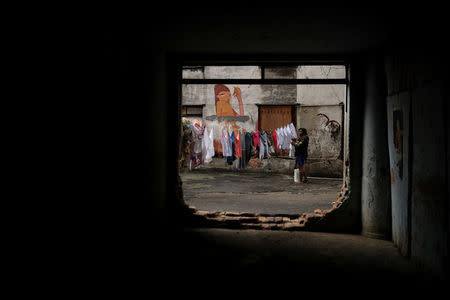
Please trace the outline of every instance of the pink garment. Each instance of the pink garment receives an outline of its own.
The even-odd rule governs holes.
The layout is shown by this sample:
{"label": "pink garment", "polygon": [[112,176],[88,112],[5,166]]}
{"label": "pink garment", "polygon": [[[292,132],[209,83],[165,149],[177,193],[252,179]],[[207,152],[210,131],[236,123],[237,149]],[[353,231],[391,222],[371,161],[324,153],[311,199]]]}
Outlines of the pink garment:
{"label": "pink garment", "polygon": [[274,149],[276,153],[277,151],[277,147],[278,149],[277,144],[277,134],[275,129],[273,132],[273,133]]}
{"label": "pink garment", "polygon": [[253,146],[258,147],[260,146],[259,132],[255,131],[257,132],[252,132],[253,142]]}

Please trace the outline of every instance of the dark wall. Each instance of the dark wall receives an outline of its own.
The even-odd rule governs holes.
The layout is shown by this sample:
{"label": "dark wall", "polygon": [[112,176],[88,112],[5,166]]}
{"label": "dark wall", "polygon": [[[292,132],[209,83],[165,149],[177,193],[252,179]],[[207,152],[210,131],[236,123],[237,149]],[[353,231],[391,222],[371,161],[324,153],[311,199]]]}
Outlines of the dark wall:
{"label": "dark wall", "polygon": [[[177,59],[185,57],[217,60],[306,59],[317,59],[335,57],[348,58],[355,63],[355,75],[364,74],[364,58],[366,53],[371,52],[384,57],[393,53],[401,58],[405,52],[414,57],[420,57],[423,66],[433,70],[433,76],[446,79],[447,49],[441,42],[444,38],[444,19],[440,10],[423,7],[419,10],[383,8],[359,9],[340,8],[295,10],[283,8],[225,9],[202,8],[188,6],[170,10],[158,9],[159,19],[148,17],[134,20],[118,29],[105,32],[108,81],[105,86],[108,103],[116,108],[117,119],[114,127],[125,142],[118,144],[118,157],[126,156],[126,164],[121,159],[117,164],[124,182],[143,192],[123,199],[126,215],[137,232],[146,232],[145,228],[151,228],[157,233],[177,222],[178,197],[181,192],[177,172],[178,118],[176,112],[179,107],[179,97],[174,87],[177,83]],[[355,202],[351,206],[352,226],[359,226],[361,183],[361,146],[363,138],[361,128],[364,109],[362,98],[364,77],[351,78],[355,88],[352,97],[352,123],[349,145],[352,158],[352,190]],[[448,249],[448,189],[443,191],[440,204],[443,209],[447,208],[434,228],[442,228],[444,248]],[[448,159],[448,129],[442,130],[443,122],[433,122],[445,142],[437,146],[443,158]],[[436,109],[420,104],[427,117],[433,118]],[[448,112],[448,88],[442,88],[446,100],[441,104]],[[448,180],[448,162],[443,173],[439,171],[440,180]],[[422,247],[419,256],[433,255],[427,247]],[[424,187],[421,191],[426,199],[433,196]],[[448,271],[448,256],[442,255],[442,261]],[[427,203],[421,202],[423,210],[427,208]],[[422,97],[418,101],[427,101]]]}

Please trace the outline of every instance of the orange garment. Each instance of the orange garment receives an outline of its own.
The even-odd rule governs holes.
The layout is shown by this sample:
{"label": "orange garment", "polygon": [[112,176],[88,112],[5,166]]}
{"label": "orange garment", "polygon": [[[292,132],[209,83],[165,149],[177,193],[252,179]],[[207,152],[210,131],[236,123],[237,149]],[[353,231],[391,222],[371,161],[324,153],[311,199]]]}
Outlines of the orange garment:
{"label": "orange garment", "polygon": [[235,136],[235,154],[236,158],[240,158],[242,157],[241,144],[240,137],[240,133],[238,132]]}
{"label": "orange garment", "polygon": [[236,111],[234,110],[229,102],[225,101],[220,101],[219,99],[216,104],[216,113],[218,117],[223,116],[236,116],[238,115]]}

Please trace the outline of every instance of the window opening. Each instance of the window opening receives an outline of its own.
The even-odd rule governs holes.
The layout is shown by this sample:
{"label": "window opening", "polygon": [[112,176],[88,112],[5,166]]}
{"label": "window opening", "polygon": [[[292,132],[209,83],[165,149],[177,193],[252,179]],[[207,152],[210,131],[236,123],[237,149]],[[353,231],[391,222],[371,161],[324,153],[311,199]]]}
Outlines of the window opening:
{"label": "window opening", "polygon": [[[347,69],[345,65],[285,65],[269,66],[262,64],[239,66],[183,66],[181,96],[182,138],[179,168],[185,203],[201,214],[237,216],[247,214],[295,218],[305,213],[331,209],[342,186],[343,162],[343,124],[348,85],[347,78]],[[307,132],[309,140],[308,153],[304,167],[308,181],[299,183],[296,163],[295,142],[299,140],[299,128]]]}
{"label": "window opening", "polygon": [[205,105],[183,105],[181,109],[181,116],[184,117],[202,117],[203,113],[203,106]]}

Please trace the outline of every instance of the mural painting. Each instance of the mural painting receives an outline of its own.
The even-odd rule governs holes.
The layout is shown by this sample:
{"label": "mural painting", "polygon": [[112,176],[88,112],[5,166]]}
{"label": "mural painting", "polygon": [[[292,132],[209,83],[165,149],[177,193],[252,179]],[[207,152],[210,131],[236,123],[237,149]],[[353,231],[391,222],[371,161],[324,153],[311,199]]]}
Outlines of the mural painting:
{"label": "mural painting", "polygon": [[218,84],[214,86],[215,99],[216,115],[219,117],[240,116],[244,116],[244,109],[242,99],[242,94],[240,88],[234,87],[233,95],[239,103],[239,114],[232,108],[230,101],[231,101],[231,94],[230,89],[226,86],[222,84]]}
{"label": "mural painting", "polygon": [[[244,115],[244,107],[241,90],[238,86],[233,88],[233,95],[227,86],[223,84],[216,84],[214,87],[214,97],[215,109],[216,115],[206,117],[206,120],[213,121],[236,121],[245,122],[249,120],[249,116]],[[234,100],[235,98],[239,106],[239,113],[233,108],[232,103],[233,98]]]}
{"label": "mural painting", "polygon": [[[214,91],[215,115],[207,116],[205,119],[209,121],[217,121],[221,132],[223,128],[228,130],[228,131],[237,133],[240,132],[245,134],[245,130],[235,122],[239,122],[246,123],[251,117],[244,115],[244,106],[242,96],[242,90],[238,87],[233,87],[233,92],[232,94],[230,88],[223,84],[216,84],[214,87]],[[214,148],[218,154],[222,152],[221,140],[214,140]],[[239,108],[237,112],[232,106],[237,102]]]}

